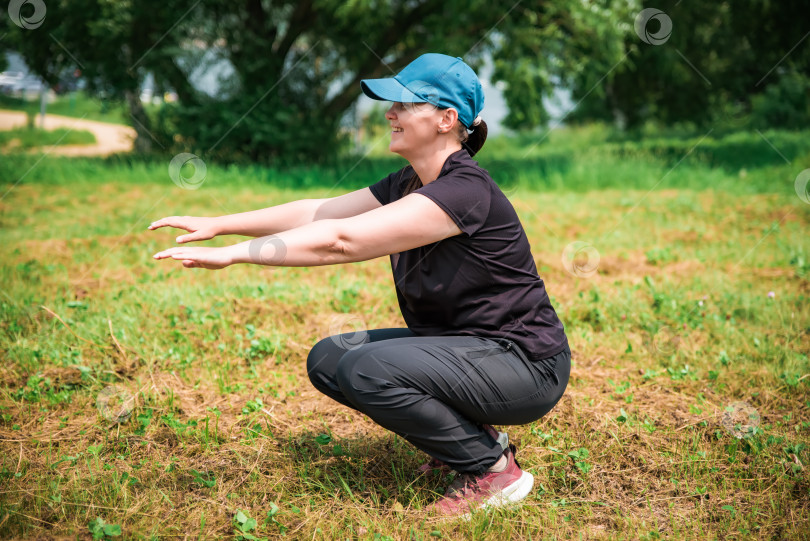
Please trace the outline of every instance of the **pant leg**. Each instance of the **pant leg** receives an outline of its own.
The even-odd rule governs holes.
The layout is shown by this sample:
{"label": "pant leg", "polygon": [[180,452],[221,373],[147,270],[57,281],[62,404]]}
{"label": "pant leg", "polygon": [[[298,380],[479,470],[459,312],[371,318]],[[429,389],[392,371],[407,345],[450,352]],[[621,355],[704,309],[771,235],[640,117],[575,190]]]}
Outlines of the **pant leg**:
{"label": "pant leg", "polygon": [[570,371],[570,352],[568,348],[553,357],[539,361],[529,361],[514,342],[470,336],[413,336],[368,343],[346,352],[337,363],[337,382],[342,396],[354,408],[364,413],[382,426],[401,435],[418,448],[450,465],[459,472],[480,473],[497,461],[501,454],[501,447],[483,428],[481,424],[524,424],[542,417],[557,403],[566,388]]}
{"label": "pant leg", "polygon": [[354,409],[358,409],[343,396],[336,379],[338,362],[344,354],[363,345],[393,338],[412,337],[417,336],[407,328],[388,328],[339,334],[322,339],[310,350],[307,360],[307,373],[314,387],[324,394],[344,405]]}

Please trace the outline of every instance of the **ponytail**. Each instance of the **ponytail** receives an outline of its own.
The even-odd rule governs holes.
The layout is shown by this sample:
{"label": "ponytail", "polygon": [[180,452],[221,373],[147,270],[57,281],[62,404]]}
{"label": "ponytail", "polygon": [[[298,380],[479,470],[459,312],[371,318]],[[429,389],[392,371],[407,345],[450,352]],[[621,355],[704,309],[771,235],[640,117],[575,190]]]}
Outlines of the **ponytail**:
{"label": "ponytail", "polygon": [[469,152],[470,156],[474,156],[483,146],[487,138],[488,130],[486,122],[482,120],[477,124],[473,124],[469,133],[467,128],[460,123],[459,136],[463,147]]}

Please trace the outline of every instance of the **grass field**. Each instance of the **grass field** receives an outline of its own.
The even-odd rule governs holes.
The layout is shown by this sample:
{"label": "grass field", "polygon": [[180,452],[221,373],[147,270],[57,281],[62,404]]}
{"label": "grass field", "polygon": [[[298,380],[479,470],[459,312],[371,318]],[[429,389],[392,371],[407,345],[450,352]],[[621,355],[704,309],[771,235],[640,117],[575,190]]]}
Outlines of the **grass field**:
{"label": "grass field", "polygon": [[173,214],[210,215],[238,212],[301,198],[335,195],[373,182],[403,162],[384,158],[281,170],[208,164],[205,180],[197,190],[183,190],[169,179],[166,161],[96,160],[10,155],[0,165],[0,240],[3,245],[0,344],[5,362],[0,367],[0,537],[198,537],[342,539],[809,538],[810,462],[810,206],[797,195],[794,179],[810,165],[809,133],[768,132],[625,141],[596,128],[558,132],[532,149],[532,139],[489,141],[479,159],[504,185],[526,229],[538,267],[573,346],[572,375],[566,394],[549,415],[531,425],[502,427],[518,445],[518,459],[535,477],[535,489],[522,507],[478,513],[469,521],[434,522],[421,511],[437,498],[449,480],[418,477],[414,469],[428,458],[404,441],[318,393],[308,381],[304,365],[308,349],[323,336],[367,328],[402,326],[387,258],[343,266],[303,269],[238,266],[219,271],[189,270],[150,255],[173,244],[177,232],[145,230],[152,220]]}
{"label": "grass field", "polygon": [[46,147],[54,145],[79,145],[94,144],[97,140],[91,132],[84,130],[71,130],[63,128],[52,130],[31,129],[22,127],[4,131],[0,131],[0,151],[14,149],[20,149],[25,150],[37,147]]}
{"label": "grass field", "polygon": [[[118,124],[129,124],[130,120],[129,115],[124,106],[119,103],[106,102],[98,98],[91,97],[80,91],[59,96],[46,105],[46,113],[49,114],[80,118]],[[0,109],[24,111],[34,115],[39,114],[40,108],[39,98],[32,100],[25,100],[16,97],[0,95]],[[152,109],[152,105],[144,105],[148,109]]]}

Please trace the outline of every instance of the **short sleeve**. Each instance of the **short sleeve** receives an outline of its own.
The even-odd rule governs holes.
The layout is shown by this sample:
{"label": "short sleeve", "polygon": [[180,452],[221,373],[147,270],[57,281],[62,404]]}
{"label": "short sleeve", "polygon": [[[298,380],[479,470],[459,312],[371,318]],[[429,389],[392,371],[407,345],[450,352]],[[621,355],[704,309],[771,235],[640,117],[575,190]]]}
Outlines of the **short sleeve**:
{"label": "short sleeve", "polygon": [[431,199],[448,214],[462,232],[468,235],[472,235],[482,227],[487,219],[490,210],[491,190],[490,181],[484,176],[472,169],[457,169],[414,191]]}
{"label": "short sleeve", "polygon": [[407,173],[411,166],[407,167],[392,173],[374,184],[369,186],[370,191],[382,205],[386,205],[401,198],[403,189],[402,183],[404,178],[407,177]]}

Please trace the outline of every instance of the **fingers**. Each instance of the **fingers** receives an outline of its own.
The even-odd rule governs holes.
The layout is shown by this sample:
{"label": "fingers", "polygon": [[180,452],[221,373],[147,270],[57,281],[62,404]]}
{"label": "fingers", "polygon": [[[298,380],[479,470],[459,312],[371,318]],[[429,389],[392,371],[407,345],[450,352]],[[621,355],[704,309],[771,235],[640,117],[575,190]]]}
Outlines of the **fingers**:
{"label": "fingers", "polygon": [[173,247],[154,254],[153,258],[157,260],[166,259],[172,259],[182,261],[183,265],[187,267],[203,267],[206,260],[207,250],[203,248],[191,247]]}
{"label": "fingers", "polygon": [[177,243],[184,243],[196,240],[198,240],[197,235],[193,234],[185,234],[187,235],[182,235],[177,237],[176,240]]}
{"label": "fingers", "polygon": [[221,269],[229,264],[223,263],[215,259],[211,259],[211,252],[214,249],[190,247],[174,247],[154,254],[153,258],[157,260],[164,259],[172,259],[180,261],[185,268]]}
{"label": "fingers", "polygon": [[148,227],[149,230],[154,230],[162,227],[169,226],[175,217],[166,217],[151,223]]}
{"label": "fingers", "polygon": [[176,242],[181,243],[192,242],[190,241],[207,240],[214,236],[202,231],[195,231],[195,232],[184,235],[179,236],[176,238]]}
{"label": "fingers", "polygon": [[158,260],[163,259],[169,258],[176,259],[185,259],[191,256],[185,249],[181,248],[171,248],[166,250],[159,252],[153,255],[153,258]]}
{"label": "fingers", "polygon": [[174,216],[163,218],[154,222],[148,226],[148,230],[155,230],[164,227],[173,227],[186,230],[190,233],[176,237],[176,242],[181,244],[194,241],[205,240],[210,239],[217,235],[209,231],[203,230],[189,222],[186,217],[181,217]]}
{"label": "fingers", "polygon": [[157,220],[148,226],[148,230],[154,230],[163,227],[173,227],[183,229],[189,231],[189,226],[185,224],[184,217],[172,216]]}
{"label": "fingers", "polygon": [[194,259],[189,259],[189,257],[193,257],[192,254],[187,253],[187,251],[179,248],[171,248],[157,253],[153,255],[153,258],[157,260],[165,259],[169,258],[182,261],[183,266],[187,268],[194,268],[202,266]]}

